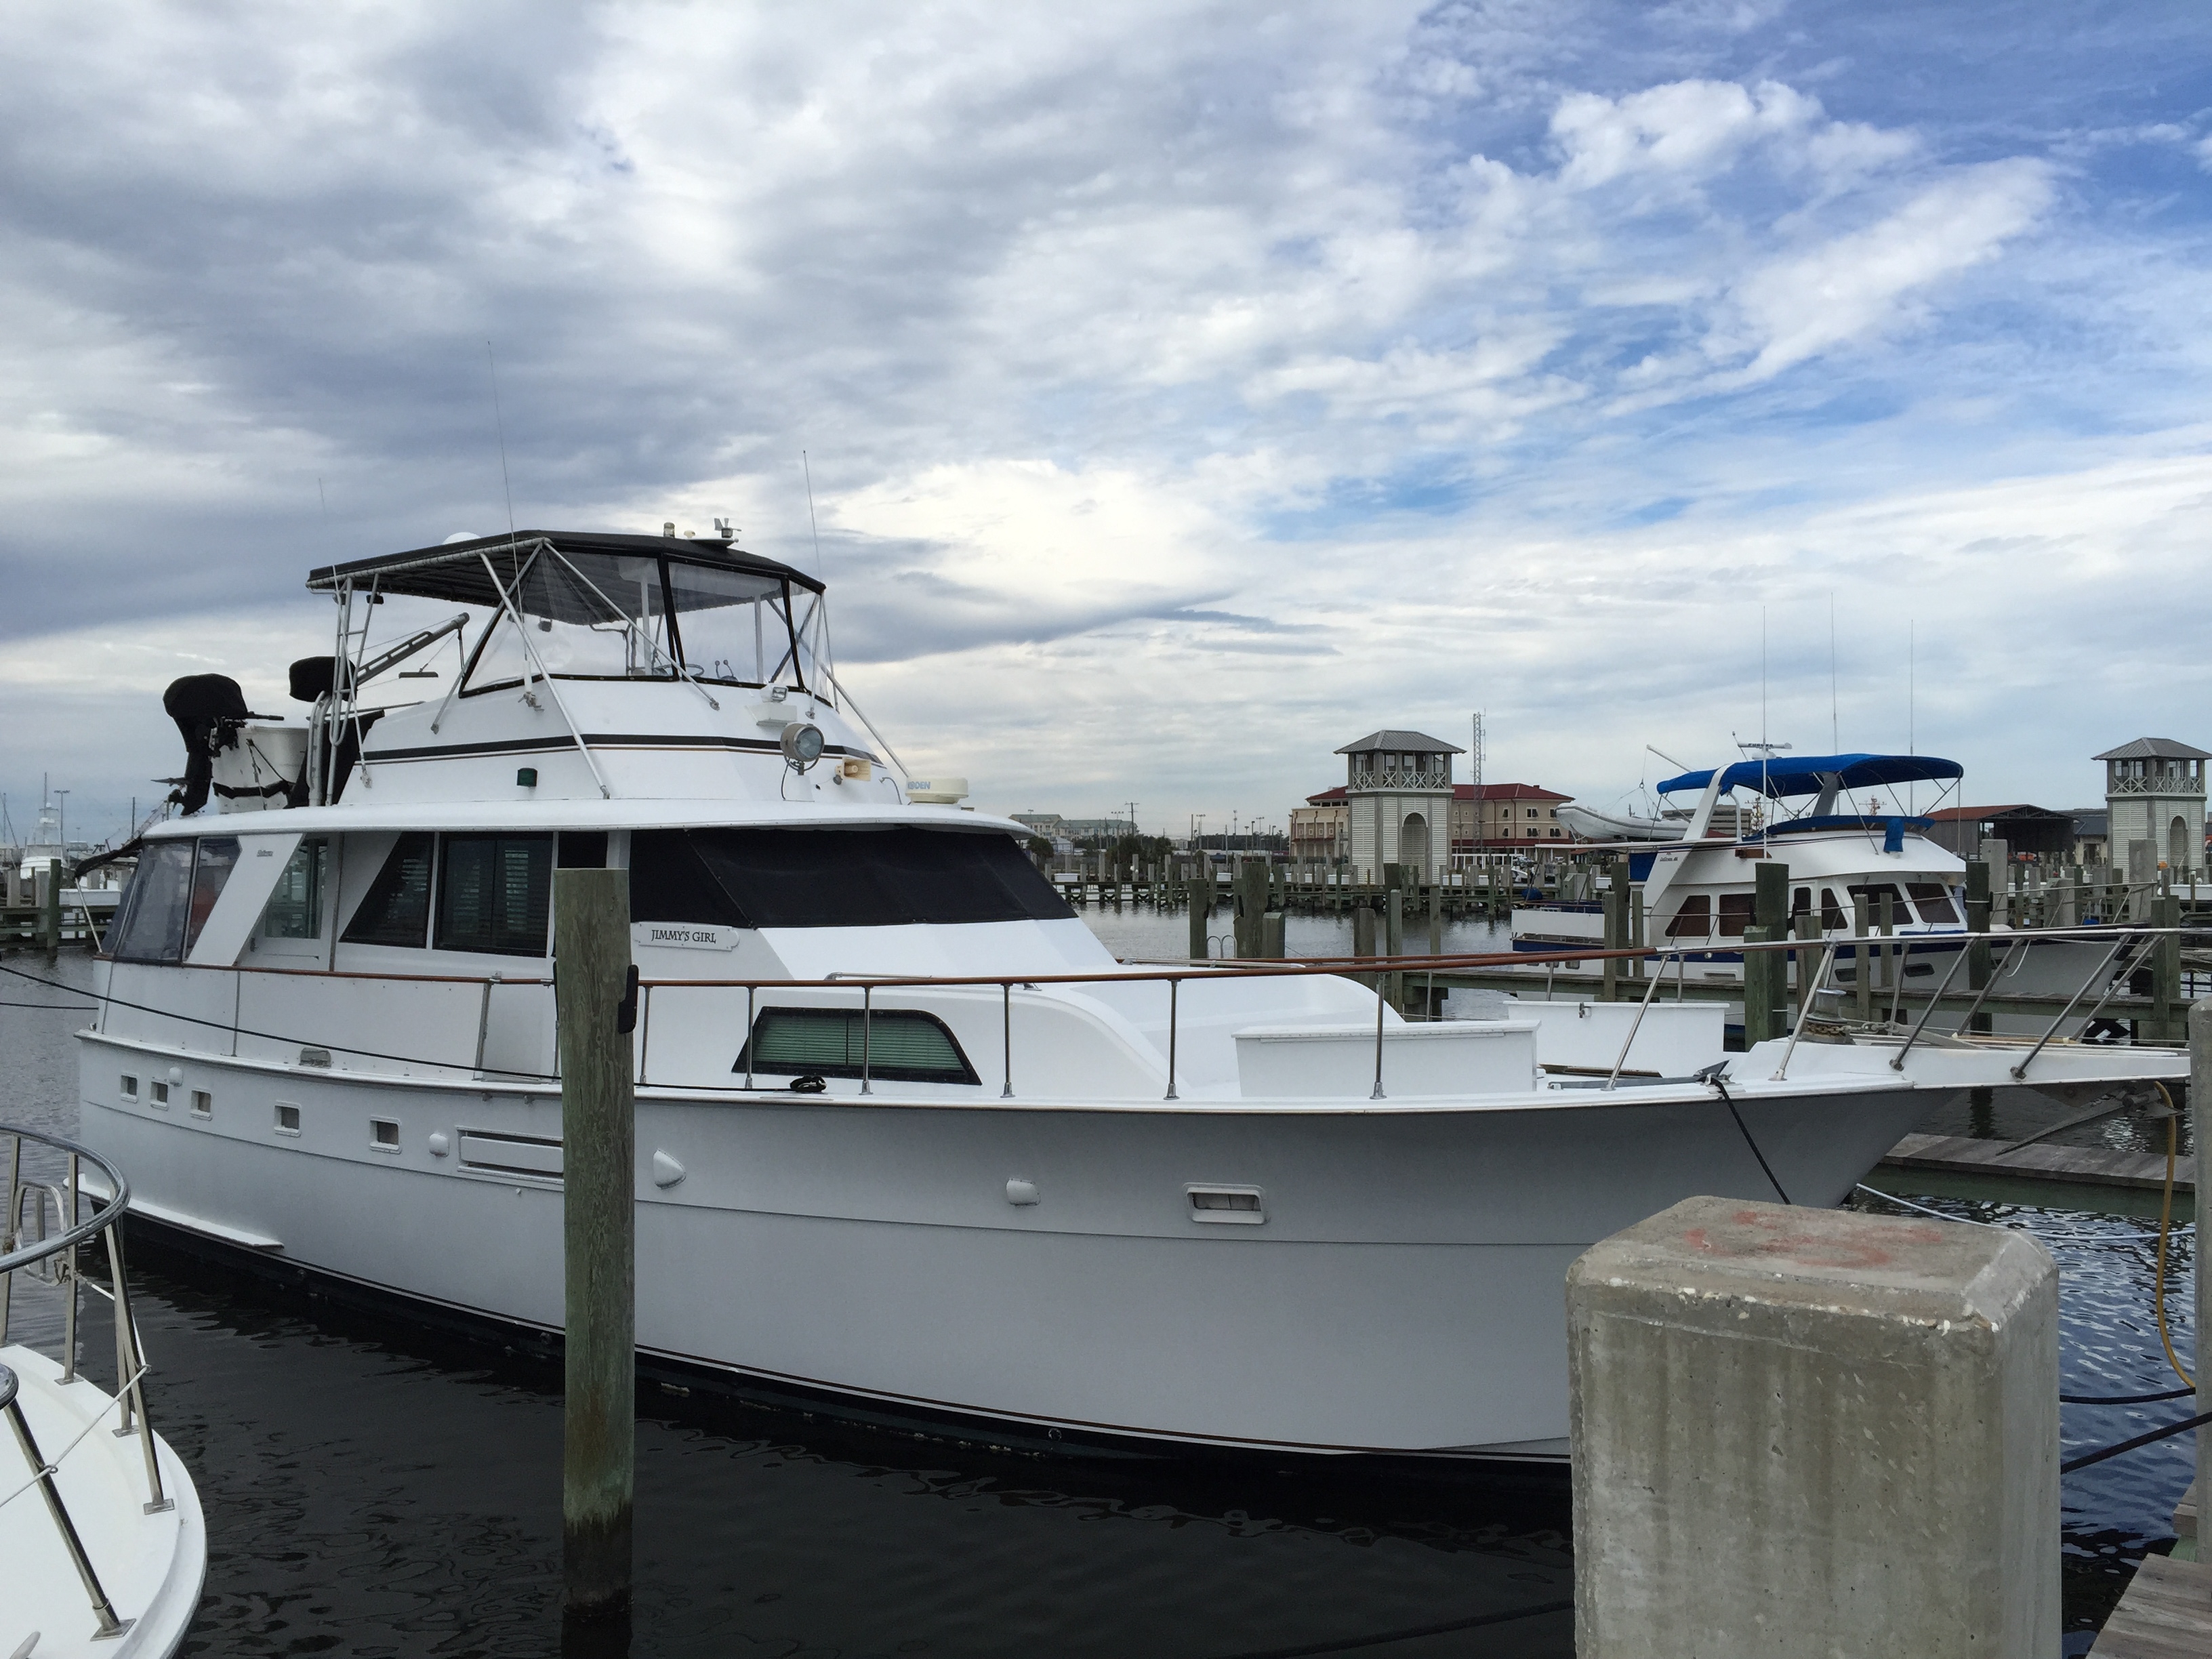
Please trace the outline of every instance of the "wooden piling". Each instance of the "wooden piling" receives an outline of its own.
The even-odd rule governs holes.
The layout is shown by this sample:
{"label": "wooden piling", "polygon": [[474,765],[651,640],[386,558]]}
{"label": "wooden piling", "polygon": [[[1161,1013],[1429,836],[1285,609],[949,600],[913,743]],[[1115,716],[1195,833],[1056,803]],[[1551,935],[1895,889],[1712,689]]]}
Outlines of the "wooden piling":
{"label": "wooden piling", "polygon": [[632,1052],[636,993],[631,963],[627,871],[563,868],[555,873],[556,993],[562,1087],[565,1291],[563,1495],[564,1613],[568,1619],[593,1622],[626,1618],[630,1602],[635,1449],[635,1147]]}
{"label": "wooden piling", "polygon": [[58,959],[62,932],[62,889],[64,866],[58,860],[44,867],[39,875],[42,943],[49,963]]}
{"label": "wooden piling", "polygon": [[[1745,1038],[1747,1047],[1784,1034],[1787,967],[1785,952],[1746,951],[1743,960]],[[1747,944],[1788,938],[1789,867],[1770,858],[1760,861],[1756,867],[1753,912],[1755,925],[1743,935]]]}
{"label": "wooden piling", "polygon": [[[1969,933],[1979,936],[1968,945],[1967,989],[1978,992],[1988,985],[1992,967],[1991,951],[1986,937],[1990,930],[1992,906],[1989,861],[1978,859],[1966,863],[1966,921]],[[1985,1011],[1971,1016],[1971,1029],[1977,1032],[1990,1032],[1993,1028],[1993,1014]]]}
{"label": "wooden piling", "polygon": [[[2195,1155],[2195,1194],[2212,1195],[2212,998],[2197,1001],[2187,1013],[2186,1027],[2191,1063],[2189,1106]],[[2212,1429],[2201,1429],[2195,1434],[2196,1492],[2212,1495]],[[2193,1274],[2196,1283],[2195,1329],[2199,1333],[2212,1330],[2212,1275],[2199,1267]],[[2212,1346],[2198,1346],[2197,1407],[2203,1410],[2212,1382],[2204,1377],[2203,1370],[2212,1352]],[[2208,1529],[2199,1524],[2196,1540],[2197,1559],[2205,1560],[2208,1552]],[[2199,1197],[2200,1206],[2212,1200]]]}

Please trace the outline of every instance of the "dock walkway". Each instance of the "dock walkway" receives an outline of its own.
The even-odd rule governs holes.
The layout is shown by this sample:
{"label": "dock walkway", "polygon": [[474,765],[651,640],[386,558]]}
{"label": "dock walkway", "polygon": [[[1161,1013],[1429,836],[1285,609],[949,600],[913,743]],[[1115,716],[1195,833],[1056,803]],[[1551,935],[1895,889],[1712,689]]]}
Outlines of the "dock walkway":
{"label": "dock walkway", "polygon": [[[2022,1146],[1995,1139],[1914,1133],[1905,1136],[1882,1159],[1883,1166],[1960,1175],[1992,1176],[2157,1192],[2162,1189],[2167,1159],[2161,1154],[2140,1153],[2112,1149],[2039,1143]],[[2184,1158],[2177,1165],[2173,1186],[2176,1194],[2193,1194],[2194,1158]]]}

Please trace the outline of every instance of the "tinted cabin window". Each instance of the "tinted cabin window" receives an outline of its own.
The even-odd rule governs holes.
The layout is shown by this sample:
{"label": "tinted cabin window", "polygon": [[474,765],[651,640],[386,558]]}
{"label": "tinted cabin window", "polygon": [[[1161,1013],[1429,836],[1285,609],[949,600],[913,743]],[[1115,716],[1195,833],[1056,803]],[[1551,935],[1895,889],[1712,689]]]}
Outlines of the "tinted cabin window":
{"label": "tinted cabin window", "polygon": [[1881,904],[1885,897],[1891,899],[1894,906],[1893,921],[1899,925],[1911,925],[1914,920],[1911,908],[1900,890],[1891,883],[1851,884],[1848,890],[1853,897],[1864,897],[1869,904],[1870,924],[1878,927],[1881,921]]}
{"label": "tinted cabin window", "polygon": [[[764,1009],[757,1019],[748,1049],[741,1051],[733,1072],[795,1076],[806,1074],[857,1079],[862,1075],[864,1038],[862,1010],[773,1008]],[[915,1011],[876,1009],[867,1022],[865,1041],[869,1076],[884,1080],[975,1085],[979,1079],[947,1029],[933,1016]]]}
{"label": "tinted cabin window", "polygon": [[1923,921],[1932,924],[1956,923],[1960,919],[1948,889],[1941,884],[1925,883],[1908,884],[1911,895],[1916,902]]}
{"label": "tinted cabin window", "polygon": [[1718,896],[1718,931],[1724,937],[1741,938],[1753,920],[1754,895],[1747,893],[1728,893]]}
{"label": "tinted cabin window", "polygon": [[1670,938],[1706,938],[1711,931],[1710,900],[1708,895],[1696,894],[1684,898],[1679,909],[1669,923],[1668,932]]}
{"label": "tinted cabin window", "polygon": [[1851,924],[1833,888],[1822,888],[1821,925],[1825,932],[1845,928]]}
{"label": "tinted cabin window", "polygon": [[552,836],[469,835],[445,836],[443,872],[439,888],[437,945],[441,950],[543,957],[545,950],[554,848]]}
{"label": "tinted cabin window", "polygon": [[142,854],[129,888],[120,902],[122,914],[112,931],[111,954],[119,961],[175,962],[181,957],[191,902],[193,842],[185,840],[157,842]]}
{"label": "tinted cabin window", "polygon": [[632,917],[636,921],[674,921],[757,927],[860,927],[1066,919],[1073,914],[1013,840],[999,834],[934,830],[901,826],[880,830],[796,830],[727,829],[633,833],[631,860]]}
{"label": "tinted cabin window", "polygon": [[1812,889],[1808,886],[1794,889],[1790,914],[1793,921],[1798,916],[1809,914],[1812,908]]}
{"label": "tinted cabin window", "polygon": [[310,939],[319,937],[321,930],[321,894],[326,843],[321,840],[304,838],[287,863],[267,903],[263,922],[263,934],[271,939]]}
{"label": "tinted cabin window", "polygon": [[422,947],[427,941],[431,866],[434,839],[429,833],[411,833],[400,836],[342,937],[349,943]]}
{"label": "tinted cabin window", "polygon": [[236,837],[203,837],[198,842],[192,883],[191,906],[183,947],[187,955],[192,948],[239,859],[240,843]]}

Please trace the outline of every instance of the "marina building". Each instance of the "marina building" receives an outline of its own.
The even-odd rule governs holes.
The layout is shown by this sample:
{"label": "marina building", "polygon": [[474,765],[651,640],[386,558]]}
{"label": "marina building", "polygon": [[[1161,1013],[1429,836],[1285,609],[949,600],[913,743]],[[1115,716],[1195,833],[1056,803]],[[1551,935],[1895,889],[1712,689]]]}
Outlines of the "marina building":
{"label": "marina building", "polygon": [[1290,852],[1294,859],[1344,862],[1364,872],[1393,863],[1419,866],[1426,880],[1441,870],[1466,865],[1480,853],[1524,850],[1570,839],[1557,813],[1572,797],[1530,784],[1507,782],[1480,785],[1453,781],[1451,757],[1464,751],[1423,733],[1385,729],[1337,751],[1347,757],[1346,782],[1308,797],[1291,815]]}
{"label": "marina building", "polygon": [[1975,857],[1984,840],[2002,840],[2011,854],[2031,854],[2041,860],[2063,860],[2072,856],[2076,836],[2073,814],[2026,804],[1946,808],[1929,814],[1929,840],[1964,858]]}
{"label": "marina building", "polygon": [[2135,873],[2139,865],[2150,873],[2161,865],[2178,872],[2204,865],[2205,798],[2204,763],[2212,755],[2172,738],[2142,738],[2094,757],[2106,766],[2107,836],[2112,865],[2130,872],[2130,879],[2148,879]]}

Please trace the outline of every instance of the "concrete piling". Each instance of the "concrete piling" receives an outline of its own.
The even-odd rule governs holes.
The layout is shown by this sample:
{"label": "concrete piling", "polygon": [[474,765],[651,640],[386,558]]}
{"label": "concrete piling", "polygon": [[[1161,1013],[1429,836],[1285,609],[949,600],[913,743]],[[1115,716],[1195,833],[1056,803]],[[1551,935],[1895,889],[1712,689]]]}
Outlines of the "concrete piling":
{"label": "concrete piling", "polygon": [[1705,1197],[1691,1199],[1594,1247],[1570,1267],[1567,1282],[1577,1636],[1579,1659],[1751,1659],[1751,1656],[1912,1654],[1916,1659],[2056,1659],[2060,1645],[2057,1275],[2048,1252],[2018,1231]]}
{"label": "concrete piling", "polygon": [[565,1284],[563,1493],[564,1614],[572,1620],[593,1623],[626,1620],[630,1601],[635,1449],[635,1156],[633,1042],[637,994],[630,954],[627,871],[564,868],[555,872],[556,994],[562,1088]]}

